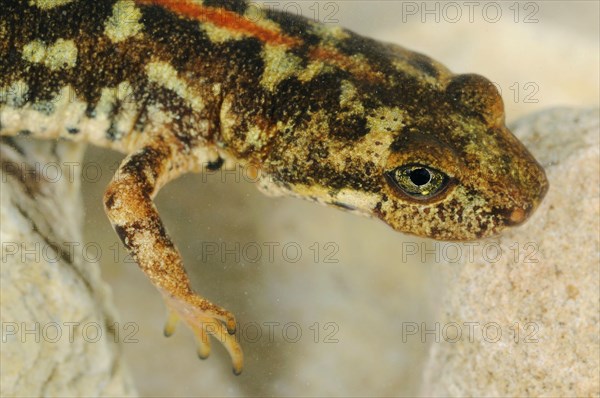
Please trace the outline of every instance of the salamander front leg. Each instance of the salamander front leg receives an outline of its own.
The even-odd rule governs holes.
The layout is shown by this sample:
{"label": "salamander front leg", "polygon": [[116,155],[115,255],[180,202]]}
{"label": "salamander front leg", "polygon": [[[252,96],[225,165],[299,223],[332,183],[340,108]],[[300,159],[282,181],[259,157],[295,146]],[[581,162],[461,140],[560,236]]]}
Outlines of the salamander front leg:
{"label": "salamander front leg", "polygon": [[176,151],[171,149],[162,141],[154,145],[149,145],[130,155],[124,160],[106,191],[104,198],[105,209],[113,227],[132,256],[151,281],[163,295],[169,314],[165,330],[167,336],[173,333],[178,319],[183,320],[193,331],[198,342],[198,355],[202,358],[206,358],[210,352],[209,334],[218,339],[230,353],[233,363],[233,372],[240,375],[243,365],[243,354],[239,345],[234,336],[236,325],[235,317],[228,311],[216,305],[193,292],[179,252],[167,234],[152,200],[160,188],[170,180],[180,174],[178,162],[175,156]]}

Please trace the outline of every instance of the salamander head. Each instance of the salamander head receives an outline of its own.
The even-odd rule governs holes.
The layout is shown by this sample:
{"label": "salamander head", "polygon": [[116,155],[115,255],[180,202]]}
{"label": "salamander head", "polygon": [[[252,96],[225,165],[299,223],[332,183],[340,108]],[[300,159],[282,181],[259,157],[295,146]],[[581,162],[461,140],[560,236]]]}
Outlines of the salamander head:
{"label": "salamander head", "polygon": [[[322,132],[336,123],[327,112],[315,112],[302,133],[296,133],[285,142],[277,143],[273,152],[276,166],[274,176],[296,195],[380,219],[398,231],[443,240],[469,240],[494,235],[506,227],[521,224],[537,208],[548,188],[548,183],[543,169],[517,138],[505,127],[502,99],[492,83],[479,75],[450,75],[442,89],[423,89],[416,99],[401,98],[399,106],[377,104],[370,109],[364,109],[367,133],[347,139],[348,131],[357,131],[344,127],[341,139],[337,131]],[[353,126],[357,125],[352,116],[345,118],[334,116],[341,127],[346,122]]]}
{"label": "salamander head", "polygon": [[[384,84],[376,85],[347,77],[331,75],[317,82],[313,79],[314,89],[306,90],[309,101],[298,95],[289,101],[290,113],[295,112],[303,118],[289,133],[281,133],[273,144],[267,167],[276,182],[292,194],[380,219],[398,231],[443,240],[470,240],[494,235],[506,227],[521,224],[537,208],[548,189],[548,183],[543,169],[504,124],[504,111],[501,97],[493,84],[477,74],[453,75],[442,66],[426,57],[400,49],[394,49],[391,58],[397,57],[400,67],[386,77]],[[325,92],[336,94],[320,98],[315,96]],[[287,92],[298,93],[302,86],[298,88]]]}
{"label": "salamander head", "polygon": [[384,199],[374,213],[393,228],[418,235],[447,240],[468,240],[493,235],[508,226],[522,224],[538,206],[548,189],[548,183],[543,169],[517,138],[505,127],[502,99],[492,83],[479,75],[458,75],[451,79],[445,90],[445,101],[441,107],[446,115],[438,113],[439,118],[404,127],[389,147],[383,173],[381,194]]}

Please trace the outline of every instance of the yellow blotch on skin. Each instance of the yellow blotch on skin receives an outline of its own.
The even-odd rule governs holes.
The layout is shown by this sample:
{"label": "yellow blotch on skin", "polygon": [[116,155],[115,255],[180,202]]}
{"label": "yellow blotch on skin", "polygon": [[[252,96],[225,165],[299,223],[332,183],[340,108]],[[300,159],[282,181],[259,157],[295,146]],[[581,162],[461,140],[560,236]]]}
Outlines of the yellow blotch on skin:
{"label": "yellow blotch on skin", "polygon": [[266,138],[264,133],[263,132],[259,127],[255,126],[250,126],[250,127],[246,135],[246,142],[251,146],[258,148],[265,144],[264,139]]}
{"label": "yellow blotch on skin", "polygon": [[32,63],[43,63],[46,53],[47,49],[44,43],[38,40],[34,40],[24,46],[23,51],[23,58],[28,61]]}
{"label": "yellow blotch on skin", "polygon": [[121,42],[138,34],[142,30],[143,26],[140,22],[142,15],[140,9],[135,6],[135,2],[131,0],[121,0],[113,5],[113,15],[106,21],[104,33],[111,41],[116,43]]}
{"label": "yellow blotch on skin", "polygon": [[313,79],[313,78],[321,73],[329,72],[333,70],[330,65],[326,65],[321,61],[313,61],[308,64],[306,68],[301,70],[297,74],[298,79],[303,82],[307,82]]}
{"label": "yellow blotch on skin", "polygon": [[371,132],[395,132],[400,131],[405,124],[404,121],[407,120],[407,116],[406,111],[396,107],[379,107],[372,114],[367,116],[367,125]]}
{"label": "yellow blotch on skin", "polygon": [[178,76],[176,69],[168,63],[160,61],[148,63],[145,68],[149,81],[153,82],[163,87],[173,91],[179,96],[188,102],[194,110],[199,111],[203,110],[205,106],[204,102],[200,96],[192,92],[192,91],[186,82]]}
{"label": "yellow blotch on skin", "polygon": [[265,63],[265,66],[261,81],[262,86],[271,91],[283,80],[293,75],[298,71],[301,61],[298,57],[287,52],[285,47],[281,46],[272,46],[266,45],[263,51],[263,59]]}
{"label": "yellow blotch on skin", "polygon": [[235,124],[236,120],[231,109],[232,107],[232,103],[231,98],[225,97],[222,103],[219,116],[221,121],[221,133],[225,140],[231,139],[233,132],[233,128]]}
{"label": "yellow blotch on skin", "polygon": [[48,46],[43,42],[39,40],[35,40],[25,45],[22,53],[23,59],[33,63],[40,63],[54,71],[62,69],[69,69],[75,67],[77,60],[78,50],[73,40],[58,39],[54,44]]}
{"label": "yellow blotch on skin", "polygon": [[101,95],[96,106],[96,113],[102,115],[107,114],[111,111],[113,107],[116,102],[116,97],[117,91],[113,88],[104,87],[101,91]]}
{"label": "yellow blotch on skin", "polygon": [[63,5],[68,4],[74,1],[75,0],[30,0],[29,4],[33,6],[37,6],[39,8],[43,10],[47,10]]}
{"label": "yellow blotch on skin", "polygon": [[374,193],[362,192],[347,188],[344,188],[338,192],[335,196],[335,201],[342,203],[355,207],[359,212],[366,216],[373,216],[369,210],[375,207],[376,205],[381,199],[379,195]]}
{"label": "yellow blotch on skin", "polygon": [[400,72],[408,74],[433,86],[440,86],[440,80],[432,76],[426,74],[422,71],[418,69],[404,60],[397,60],[393,62],[394,67]]}
{"label": "yellow blotch on skin", "polygon": [[153,124],[157,126],[167,125],[173,121],[176,116],[171,112],[158,105],[153,105],[148,107],[150,118]]}
{"label": "yellow blotch on skin", "polygon": [[200,26],[208,36],[211,41],[215,43],[221,43],[232,40],[238,40],[242,39],[246,35],[242,32],[231,30],[225,28],[219,27],[209,22],[205,21]]}
{"label": "yellow blotch on skin", "polygon": [[341,84],[340,105],[343,109],[352,113],[360,114],[364,112],[364,107],[362,103],[358,97],[358,92],[356,88],[350,81],[344,80]]}
{"label": "yellow blotch on skin", "polygon": [[222,90],[222,85],[219,83],[215,83],[214,85],[213,83],[212,90],[213,94],[216,96],[220,95]]}
{"label": "yellow blotch on skin", "polygon": [[331,151],[327,160],[331,167],[340,171],[344,170],[347,166],[347,158],[362,159],[367,159],[378,167],[384,167],[389,155],[389,148],[394,140],[395,136],[387,131],[376,130],[370,132],[352,146],[338,148],[334,151]]}
{"label": "yellow blotch on skin", "polygon": [[310,29],[311,31],[321,38],[321,42],[325,44],[333,45],[338,42],[349,38],[350,34],[346,30],[341,27],[337,25],[329,25],[322,23],[318,23],[313,21],[309,21]]}

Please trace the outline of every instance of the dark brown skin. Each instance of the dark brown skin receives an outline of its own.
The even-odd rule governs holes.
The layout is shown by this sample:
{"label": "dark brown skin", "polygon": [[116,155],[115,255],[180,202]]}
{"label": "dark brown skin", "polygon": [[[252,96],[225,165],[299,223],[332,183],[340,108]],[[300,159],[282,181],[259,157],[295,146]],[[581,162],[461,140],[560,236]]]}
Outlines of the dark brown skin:
{"label": "dark brown skin", "polygon": [[83,2],[71,0],[35,1],[1,0],[0,28],[0,131],[2,135],[30,134],[42,138],[65,137],[119,150],[128,155],[105,194],[105,209],[116,231],[143,270],[163,294],[172,315],[165,333],[171,334],[178,315],[197,333],[200,357],[209,355],[209,334],[219,338],[232,355],[235,373],[241,372],[243,359],[240,347],[230,334],[236,332],[234,315],[192,292],[179,253],[166,232],[151,200],[163,185],[183,173],[228,167],[236,163],[255,165],[260,174],[259,188],[271,194],[293,195],[380,219],[398,231],[437,239],[468,240],[494,235],[506,227],[521,224],[536,209],[549,187],[542,167],[504,125],[503,102],[492,83],[479,75],[455,75],[430,58],[394,45],[380,43],[339,28],[320,25],[302,18],[269,10],[258,20],[245,17],[250,7],[242,0],[193,2],[157,0]]}

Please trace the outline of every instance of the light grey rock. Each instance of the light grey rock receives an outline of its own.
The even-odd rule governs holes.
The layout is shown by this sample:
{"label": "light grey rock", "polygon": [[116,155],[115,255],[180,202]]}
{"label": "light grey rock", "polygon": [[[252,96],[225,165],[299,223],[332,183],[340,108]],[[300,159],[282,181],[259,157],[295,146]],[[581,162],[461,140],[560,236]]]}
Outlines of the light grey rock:
{"label": "light grey rock", "polygon": [[[524,118],[513,125],[513,131],[532,151],[545,168],[550,182],[550,189],[542,205],[526,224],[506,232],[499,238],[482,242],[474,248],[472,257],[460,264],[440,264],[447,288],[440,302],[439,338],[433,343],[425,370],[422,391],[423,396],[567,396],[590,397],[600,395],[599,368],[599,219],[600,200],[599,195],[599,113],[597,109],[553,109]],[[457,330],[463,335],[457,339]]]}
{"label": "light grey rock", "polygon": [[21,139],[3,139],[0,145],[1,180],[0,185],[0,222],[1,259],[0,266],[0,315],[2,334],[0,357],[0,396],[129,396],[136,395],[122,361],[120,338],[112,329],[122,327],[117,323],[108,287],[100,278],[98,263],[86,261],[94,256],[94,248],[86,245],[82,238],[82,210],[79,176],[83,147],[72,143]]}

